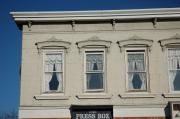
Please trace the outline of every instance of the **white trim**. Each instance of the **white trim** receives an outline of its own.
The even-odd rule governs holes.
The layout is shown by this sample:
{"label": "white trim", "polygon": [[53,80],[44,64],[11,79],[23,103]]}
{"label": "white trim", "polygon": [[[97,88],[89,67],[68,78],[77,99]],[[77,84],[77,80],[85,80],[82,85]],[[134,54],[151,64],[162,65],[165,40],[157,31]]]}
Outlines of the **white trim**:
{"label": "white trim", "polygon": [[146,93],[147,94],[143,93],[145,94],[141,93],[137,94],[139,93],[133,93],[131,94],[119,94],[119,97],[124,99],[129,98],[155,98],[156,96],[156,94]]}
{"label": "white trim", "polygon": [[92,95],[86,95],[88,94],[84,95],[77,95],[76,97],[79,99],[111,99],[113,95],[106,95],[108,94],[102,95],[98,94],[94,95],[96,94]]}
{"label": "white trim", "polygon": [[116,117],[165,117],[165,113],[164,108],[160,107],[155,108],[153,107],[149,108],[141,107],[143,108],[128,107],[127,108],[123,107],[125,108],[117,108],[113,109],[113,116]]}
{"label": "white trim", "polygon": [[73,11],[57,12],[59,11],[51,12],[10,12],[10,13],[17,23],[21,23],[22,25],[22,21],[40,21],[38,22],[45,21],[50,21],[48,22],[57,21],[63,21],[82,20],[102,20],[108,19],[106,20],[119,19],[143,19],[162,18],[175,18],[180,17],[180,8],[161,8],[157,9],[139,9],[121,10],[106,10],[88,11]]}
{"label": "white trim", "polygon": [[180,98],[180,93],[164,93],[161,95],[165,98]]}
{"label": "white trim", "polygon": [[45,55],[48,54],[54,54],[61,53],[62,55],[62,61],[63,59],[62,63],[63,67],[62,68],[63,72],[62,70],[63,74],[62,72],[63,77],[62,75],[63,79],[62,77],[62,84],[63,82],[62,86],[62,90],[57,92],[58,93],[64,93],[65,83],[64,84],[65,80],[65,70],[64,61],[65,59],[64,50],[43,50],[43,77],[42,81],[43,79],[42,88],[42,94],[52,94],[53,92],[52,93],[50,92],[46,93],[45,90],[45,84],[46,86],[45,81],[45,73],[44,69],[45,63],[44,65],[45,61]]}
{"label": "white trim", "polygon": [[20,109],[19,112],[19,117],[20,119],[27,118],[71,118],[70,111],[69,109],[32,109],[34,110],[28,109]]}
{"label": "white trim", "polygon": [[[168,81],[168,91],[171,92],[172,92],[171,87],[171,83],[169,79],[169,71],[168,58],[168,48],[166,48],[165,56],[166,58],[167,70],[167,72],[168,76],[167,74],[168,79],[167,77]],[[163,96],[165,97],[164,94]]]}
{"label": "white trim", "polygon": [[70,96],[68,96],[57,94],[50,94],[52,93],[48,94],[36,95],[33,97],[37,100],[68,100]]}
{"label": "white trim", "polygon": [[[105,49],[85,49],[84,52],[84,81],[83,79],[84,85],[84,93],[92,92],[96,93],[97,92],[104,93],[106,90],[106,56]],[[103,65],[103,89],[99,89],[89,90],[87,89],[86,78],[86,54],[103,54],[103,60],[104,58]],[[85,53],[89,51],[90,52],[92,51],[93,53]]]}

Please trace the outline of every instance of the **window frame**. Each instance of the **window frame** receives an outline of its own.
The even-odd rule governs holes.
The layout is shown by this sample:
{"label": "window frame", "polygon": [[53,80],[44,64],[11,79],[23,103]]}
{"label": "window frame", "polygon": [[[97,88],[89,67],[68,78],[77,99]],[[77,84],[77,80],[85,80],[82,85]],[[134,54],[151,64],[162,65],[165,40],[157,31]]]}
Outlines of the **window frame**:
{"label": "window frame", "polygon": [[[65,59],[64,50],[60,50],[46,49],[47,50],[43,50],[43,70],[42,68],[43,73],[42,88],[42,93],[45,94],[60,94],[64,93],[64,89],[65,85],[64,86],[65,78],[65,65],[64,67],[65,64],[64,63]],[[61,90],[53,91],[55,90],[51,91],[46,91],[46,83],[45,72],[46,74],[45,70],[45,66],[46,56],[48,54],[62,54],[62,71],[59,73],[62,73],[62,89]]]}
{"label": "window frame", "polygon": [[[170,78],[170,70],[174,70],[176,69],[169,69],[168,56],[170,55],[168,54],[170,49],[179,49],[180,51],[180,47],[176,46],[170,46],[166,48],[166,55],[167,61],[166,59],[167,63],[168,67],[167,65],[168,70],[167,68],[168,74],[168,81],[170,93],[180,93],[180,89],[179,91],[172,90],[172,82]],[[175,70],[177,71],[177,69]]]}
{"label": "window frame", "polygon": [[[84,93],[92,92],[93,94],[93,92],[96,93],[102,93],[106,91],[106,54],[105,49],[85,49],[84,52],[84,59],[83,57],[84,61],[84,64],[83,62],[84,66],[84,81],[83,79],[84,85]],[[102,69],[103,77],[103,88],[101,89],[87,89],[87,79],[86,64],[86,54],[103,54],[103,71]],[[87,53],[88,52],[90,53]]]}
{"label": "window frame", "polygon": [[[126,82],[125,80],[126,84],[126,92],[148,92],[149,90],[149,71],[148,60],[149,62],[148,57],[148,52],[147,48],[126,48],[125,51],[125,63],[126,67],[125,65],[126,71]],[[129,89],[129,82],[128,75],[129,77],[128,73],[129,75],[128,66],[128,54],[138,54],[136,53],[140,53],[144,54],[144,62],[145,68],[144,72],[146,75],[146,89]],[[128,52],[129,51],[131,52]],[[143,71],[142,72],[143,74]]]}

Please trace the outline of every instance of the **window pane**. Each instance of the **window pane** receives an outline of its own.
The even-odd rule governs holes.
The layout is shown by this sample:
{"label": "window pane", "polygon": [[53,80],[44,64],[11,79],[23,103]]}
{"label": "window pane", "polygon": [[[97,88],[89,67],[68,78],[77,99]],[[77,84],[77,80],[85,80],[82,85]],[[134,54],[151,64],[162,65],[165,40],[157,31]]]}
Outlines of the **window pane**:
{"label": "window pane", "polygon": [[180,91],[180,70],[171,70],[173,71],[169,71],[169,76],[171,85],[171,89],[175,91]]}
{"label": "window pane", "polygon": [[128,73],[128,77],[129,87],[130,90],[136,90],[137,89],[142,90],[146,90],[147,89],[146,82],[146,73]]}
{"label": "window pane", "polygon": [[89,73],[91,74],[87,74],[87,89],[103,89],[103,74],[101,73]]}
{"label": "window pane", "polygon": [[63,77],[62,73],[52,72],[54,73],[45,73],[45,80],[46,78],[45,82],[46,86],[45,84],[45,91],[47,92],[54,91],[58,92],[56,91],[62,91],[62,85],[63,87],[62,83],[63,85],[62,81]]}
{"label": "window pane", "polygon": [[56,71],[62,71],[62,54],[46,54],[45,67],[45,72],[52,72],[53,70],[53,66],[55,63]]}
{"label": "window pane", "polygon": [[90,71],[103,70],[103,54],[86,54],[86,71]]}
{"label": "window pane", "polygon": [[137,54],[128,54],[128,71],[145,71],[145,65],[144,58],[144,54],[140,53],[135,53]]}
{"label": "window pane", "polygon": [[54,53],[50,54],[50,53],[45,55],[44,65],[45,77],[45,92],[57,92],[62,91],[63,87],[62,89],[63,83],[63,70],[62,66],[63,68],[62,59],[62,53],[56,53],[56,54]]}
{"label": "window pane", "polygon": [[168,52],[168,61],[169,69],[180,69],[180,65],[179,67],[180,63],[179,65],[180,61],[180,49],[169,49]]}

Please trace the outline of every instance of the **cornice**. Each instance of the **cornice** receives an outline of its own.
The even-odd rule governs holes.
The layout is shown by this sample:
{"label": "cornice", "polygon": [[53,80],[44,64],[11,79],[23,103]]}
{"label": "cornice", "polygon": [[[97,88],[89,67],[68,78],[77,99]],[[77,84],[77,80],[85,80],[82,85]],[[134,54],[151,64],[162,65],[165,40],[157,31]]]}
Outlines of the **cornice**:
{"label": "cornice", "polygon": [[96,36],[93,36],[89,38],[89,39],[81,41],[76,42],[76,44],[79,49],[83,48],[92,47],[99,47],[110,48],[110,46],[112,42],[111,41],[103,40]]}
{"label": "cornice", "polygon": [[20,24],[27,21],[40,22],[51,22],[56,21],[60,22],[65,21],[70,21],[74,20],[81,21],[102,20],[108,20],[117,19],[121,20],[125,19],[143,19],[162,18],[180,18],[180,8],[160,8],[158,9],[140,9],[122,10],[106,10],[88,11],[67,11],[61,12],[57,11],[47,12],[43,11],[37,12],[10,12],[10,13],[16,22]]}
{"label": "cornice", "polygon": [[125,40],[117,41],[117,43],[120,49],[121,49],[125,47],[146,47],[150,50],[148,51],[152,51],[149,49],[152,47],[153,41],[154,40],[145,39],[135,35]]}
{"label": "cornice", "polygon": [[64,41],[60,39],[56,39],[55,37],[52,37],[46,41],[38,42],[34,44],[36,45],[38,50],[45,49],[65,49],[66,50],[70,48],[71,43],[66,41]]}
{"label": "cornice", "polygon": [[175,34],[175,35],[169,38],[160,40],[158,41],[162,47],[170,45],[174,45],[173,44],[175,45],[180,44],[180,35],[179,34]]}
{"label": "cornice", "polygon": [[165,48],[168,47],[175,47],[173,46],[177,47],[175,46],[180,46],[180,35],[179,34],[175,34],[175,35],[171,37],[166,39],[162,39],[158,41],[160,43],[160,47],[161,45],[163,52]]}

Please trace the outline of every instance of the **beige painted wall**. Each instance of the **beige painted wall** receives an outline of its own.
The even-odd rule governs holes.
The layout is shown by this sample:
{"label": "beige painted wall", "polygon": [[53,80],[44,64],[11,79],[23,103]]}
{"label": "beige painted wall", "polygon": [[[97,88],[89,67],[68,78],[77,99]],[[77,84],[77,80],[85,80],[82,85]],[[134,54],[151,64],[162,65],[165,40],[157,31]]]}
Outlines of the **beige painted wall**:
{"label": "beige painted wall", "polygon": [[[109,22],[101,24],[76,24],[75,31],[72,31],[72,28],[70,24],[32,25],[30,32],[26,25],[23,26],[22,56],[21,88],[20,106],[63,106],[67,107],[72,104],[79,105],[113,105],[117,106],[130,105],[149,105],[153,106],[162,105],[166,105],[168,101],[178,101],[180,98],[165,98],[161,95],[164,93],[169,93],[168,74],[167,70],[167,66],[166,51],[163,52],[157,40],[168,38],[180,32],[180,21],[172,21],[170,22],[158,22],[156,28],[154,28],[152,22],[122,23],[116,23],[116,30],[113,30],[112,26]],[[149,60],[149,70],[150,94],[155,94],[155,98],[134,98],[122,99],[117,95],[126,93],[125,80],[126,80],[125,73],[125,56],[124,52],[120,52],[120,50],[116,42],[121,40],[125,40],[135,35],[147,39],[154,40],[153,44],[152,49],[148,56]],[[100,39],[112,41],[111,45],[110,50],[107,54],[106,64],[107,63],[107,75],[106,79],[107,83],[107,95],[112,95],[111,99],[79,99],[75,96],[80,95],[87,95],[83,93],[83,50],[79,51],[75,43],[78,41],[86,40],[93,36],[98,36]],[[65,55],[65,91],[63,95],[70,96],[68,100],[35,100],[33,97],[41,94],[42,89],[41,89],[43,77],[42,54],[38,52],[37,48],[35,45],[36,42],[45,41],[49,39],[53,36],[64,41],[67,41],[72,43],[70,48]],[[99,95],[98,93],[93,95]]]}

